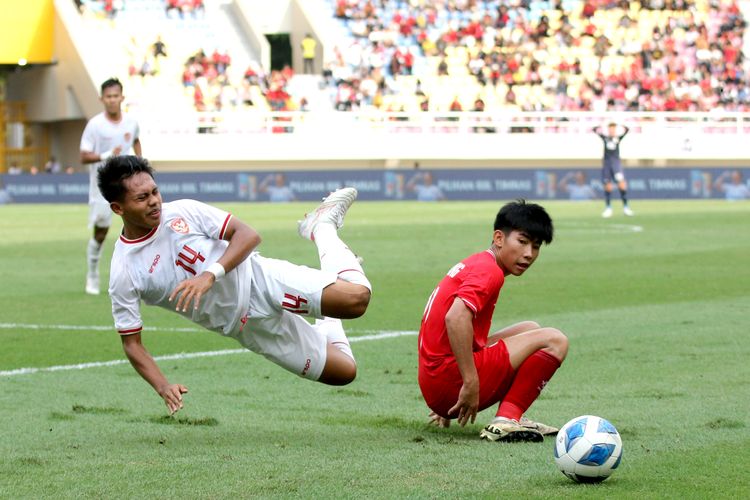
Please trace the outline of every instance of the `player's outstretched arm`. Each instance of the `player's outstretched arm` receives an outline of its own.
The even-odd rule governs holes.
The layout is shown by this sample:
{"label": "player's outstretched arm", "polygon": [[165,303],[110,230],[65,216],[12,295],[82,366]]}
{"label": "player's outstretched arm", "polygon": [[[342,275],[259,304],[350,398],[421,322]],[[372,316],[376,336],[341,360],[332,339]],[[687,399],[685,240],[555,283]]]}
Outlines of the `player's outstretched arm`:
{"label": "player's outstretched arm", "polygon": [[123,349],[131,364],[141,377],[149,383],[163,399],[171,415],[178,411],[183,407],[183,401],[182,394],[187,393],[188,389],[184,386],[180,384],[170,384],[159,368],[155,361],[142,343],[140,333],[130,335],[122,336]]}
{"label": "player's outstretched arm", "polygon": [[463,382],[457,403],[448,411],[448,415],[456,415],[458,423],[462,426],[469,422],[474,423],[479,407],[479,392],[480,384],[472,350],[474,332],[472,323],[473,313],[460,298],[456,298],[445,318],[446,327],[451,347],[455,357]]}
{"label": "player's outstretched arm", "polygon": [[[247,258],[250,254],[261,242],[259,234],[249,226],[233,217],[229,222],[225,231],[224,238],[229,244],[224,253],[217,261],[225,273],[231,271]],[[169,302],[177,300],[175,310],[186,312],[192,301],[194,309],[198,309],[202,297],[213,285],[218,277],[213,272],[206,270],[199,275],[181,282],[177,285],[170,295]]]}

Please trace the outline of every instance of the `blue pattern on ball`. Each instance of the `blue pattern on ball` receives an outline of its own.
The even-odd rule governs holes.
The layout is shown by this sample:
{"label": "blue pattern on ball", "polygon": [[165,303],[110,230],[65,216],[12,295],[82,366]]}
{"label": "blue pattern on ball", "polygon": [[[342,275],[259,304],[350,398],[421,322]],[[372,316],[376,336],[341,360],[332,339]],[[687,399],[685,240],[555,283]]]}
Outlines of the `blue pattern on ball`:
{"label": "blue pattern on ball", "polygon": [[577,421],[568,427],[566,430],[565,451],[569,451],[577,439],[581,438],[584,434],[586,425],[586,419],[582,418]]}
{"label": "blue pattern on ball", "polygon": [[600,466],[604,464],[611,456],[615,449],[615,445],[611,444],[597,444],[592,446],[588,453],[577,462],[584,465]]}
{"label": "blue pattern on ball", "polygon": [[598,428],[598,432],[605,432],[611,434],[616,434],[618,433],[614,426],[608,421],[604,419],[600,419],[599,425]]}

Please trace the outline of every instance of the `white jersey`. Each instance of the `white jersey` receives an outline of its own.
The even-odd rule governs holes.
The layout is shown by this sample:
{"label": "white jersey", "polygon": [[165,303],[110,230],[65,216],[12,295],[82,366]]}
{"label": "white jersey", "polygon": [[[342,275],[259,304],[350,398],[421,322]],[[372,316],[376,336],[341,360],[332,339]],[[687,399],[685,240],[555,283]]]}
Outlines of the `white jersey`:
{"label": "white jersey", "polygon": [[[161,223],[146,235],[136,240],[129,240],[121,235],[116,243],[112,260],[109,290],[115,326],[121,336],[141,332],[143,326],[140,310],[140,301],[175,311],[176,300],[170,303],[167,298],[181,281],[198,275],[223,255],[228,244],[223,238],[232,215],[222,210],[193,200],[180,200],[162,204]],[[187,312],[178,311],[181,315],[210,330],[229,336],[235,336],[241,331],[250,302],[249,298],[252,279],[248,262],[246,260],[217,281],[201,300],[199,308],[195,310],[191,304]]]}
{"label": "white jersey", "polygon": [[[139,138],[139,127],[136,120],[123,113],[120,122],[113,122],[108,119],[103,111],[93,117],[86,125],[81,139],[80,150],[99,154],[110,151],[116,147],[121,147],[121,154],[130,154],[135,140]],[[102,162],[89,163],[90,184],[89,201],[104,201],[97,184],[97,174]]]}

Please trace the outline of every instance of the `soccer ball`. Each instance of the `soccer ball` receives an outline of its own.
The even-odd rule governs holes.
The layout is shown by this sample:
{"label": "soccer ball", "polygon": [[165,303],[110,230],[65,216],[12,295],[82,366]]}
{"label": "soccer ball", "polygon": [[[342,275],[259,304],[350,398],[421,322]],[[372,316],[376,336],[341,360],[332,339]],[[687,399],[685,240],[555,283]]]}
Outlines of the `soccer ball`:
{"label": "soccer ball", "polygon": [[562,473],[574,481],[584,483],[593,483],[600,482],[608,478],[619,465],[622,457],[623,448],[619,433],[611,423],[601,417],[586,415],[571,420],[562,427],[556,436],[554,455],[556,464]]}

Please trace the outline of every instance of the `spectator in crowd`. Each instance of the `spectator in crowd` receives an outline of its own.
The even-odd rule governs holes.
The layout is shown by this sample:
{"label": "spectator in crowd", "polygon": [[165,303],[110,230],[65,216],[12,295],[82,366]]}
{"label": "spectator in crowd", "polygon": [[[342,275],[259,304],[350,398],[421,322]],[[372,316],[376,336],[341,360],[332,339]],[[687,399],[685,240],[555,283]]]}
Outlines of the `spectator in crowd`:
{"label": "spectator in crowd", "polygon": [[[479,115],[474,119],[477,122],[492,122],[492,118],[488,116],[484,115],[485,111],[485,104],[483,100],[479,98],[475,100],[474,106],[475,107],[471,110]],[[495,133],[496,129],[490,126],[476,126],[472,128],[474,133]]]}
{"label": "spectator in crowd", "polygon": [[627,126],[623,126],[623,132],[618,135],[618,125],[611,121],[608,125],[606,134],[602,131],[601,127],[595,127],[592,131],[599,136],[603,143],[602,172],[602,183],[604,187],[605,201],[605,208],[601,217],[608,218],[612,216],[611,199],[611,195],[613,188],[613,182],[617,183],[618,188],[623,205],[623,213],[627,216],[633,216],[634,212],[629,207],[627,196],[627,184],[621,163],[620,152],[620,143],[630,130]]}
{"label": "spectator in crowd", "polygon": [[55,156],[50,156],[49,160],[45,163],[44,169],[46,173],[57,174],[61,172],[62,168],[60,162],[56,160]]}
{"label": "spectator in crowd", "polygon": [[100,193],[97,183],[97,176],[99,169],[109,157],[130,153],[131,149],[138,157],[142,155],[138,123],[129,115],[122,112],[121,106],[124,99],[122,83],[118,80],[112,77],[101,84],[101,101],[105,110],[89,120],[82,135],[80,146],[80,154],[81,162],[89,167],[89,226],[93,228],[93,234],[87,245],[87,274],[85,290],[87,294],[96,295],[100,294],[99,263],[103,244],[111,224],[112,214],[109,204]]}
{"label": "spectator in crowd", "polygon": [[738,201],[750,199],[750,188],[743,181],[742,173],[738,170],[733,170],[722,173],[715,181],[714,185],[717,190],[724,193],[726,201]]}
{"label": "spectator in crowd", "polygon": [[16,162],[11,162],[8,168],[8,174],[11,175],[18,175],[22,174],[23,170]]}
{"label": "spectator in crowd", "polygon": [[575,201],[591,200],[596,198],[597,196],[596,192],[591,185],[587,183],[586,174],[581,170],[570,172],[561,178],[558,184],[559,189],[569,195],[569,199]]}
{"label": "spectator in crowd", "polygon": [[12,203],[13,200],[10,194],[6,188],[2,180],[2,178],[0,178],[0,205],[2,205]]}
{"label": "spectator in crowd", "polygon": [[198,12],[205,16],[205,8],[203,0],[166,0],[165,8],[167,17],[170,18],[170,13],[176,10],[181,20],[184,19],[186,13],[191,14],[194,18],[198,18]]}
{"label": "spectator in crowd", "polygon": [[406,190],[410,192],[415,192],[418,201],[431,202],[445,200],[445,196],[439,187],[433,183],[433,175],[429,172],[416,172],[406,184]]}
{"label": "spectator in crowd", "polygon": [[122,10],[123,6],[123,0],[104,0],[104,10],[105,14],[108,18],[113,20],[116,16],[118,11]]}
{"label": "spectator in crowd", "polygon": [[277,203],[284,202],[296,201],[296,197],[291,187],[287,185],[285,175],[282,173],[277,173],[275,174],[270,174],[259,184],[258,189],[259,192],[268,194],[269,201]]}
{"label": "spectator in crowd", "polygon": [[307,33],[301,42],[301,46],[303,59],[303,73],[310,74],[315,74],[315,57],[317,42],[310,33]]}

